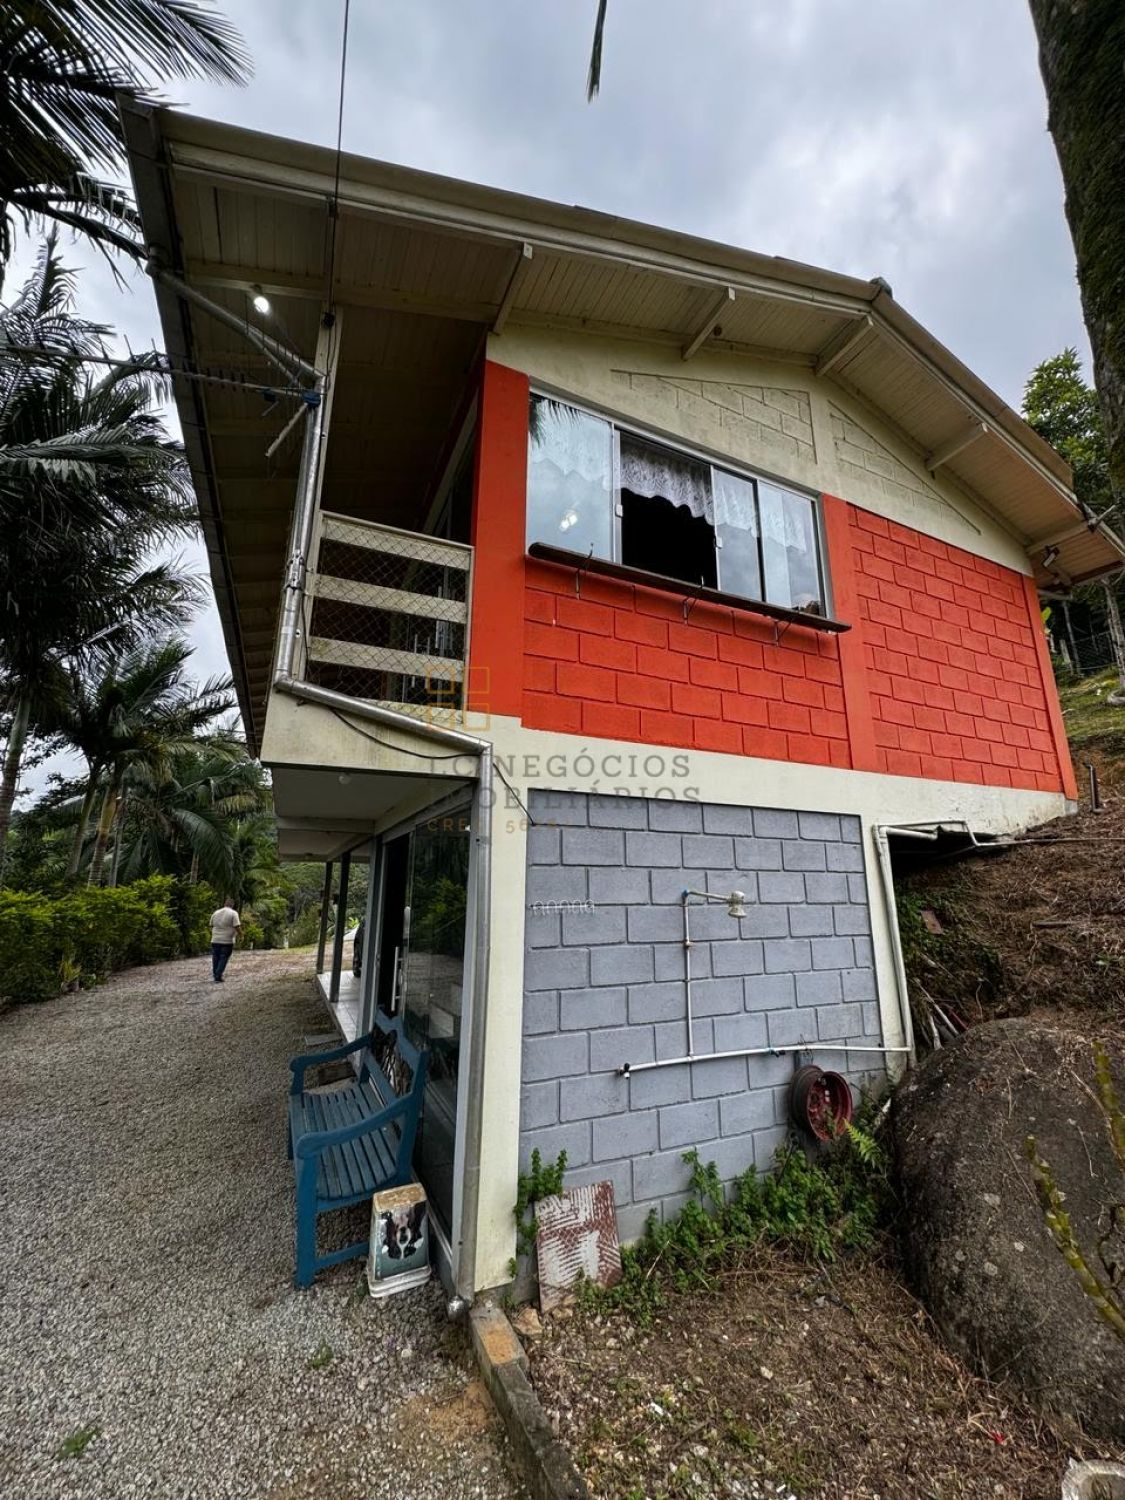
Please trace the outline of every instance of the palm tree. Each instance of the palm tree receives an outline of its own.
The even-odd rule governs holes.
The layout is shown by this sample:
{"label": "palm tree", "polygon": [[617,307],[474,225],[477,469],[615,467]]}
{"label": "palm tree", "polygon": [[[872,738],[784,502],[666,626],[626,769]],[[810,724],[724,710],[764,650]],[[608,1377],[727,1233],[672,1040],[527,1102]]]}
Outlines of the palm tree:
{"label": "palm tree", "polygon": [[138,498],[144,498],[152,523],[164,529],[182,529],[192,516],[191,490],[181,447],[169,440],[154,405],[167,389],[156,360],[142,357],[99,377],[90,372],[101,357],[109,330],[77,316],[74,309],[75,274],[60,261],[55,232],[45,239],[35,267],[12,303],[0,306],[0,522],[18,516],[38,541],[63,540],[74,527],[101,524],[115,529],[136,514]]}
{"label": "palm tree", "polygon": [[142,761],[131,768],[127,776],[128,810],[120,831],[120,879],[126,882],[151,874],[184,874],[192,882],[201,878],[223,893],[233,887],[242,864],[241,835],[236,833],[240,820],[269,809],[270,795],[262,768],[248,757],[244,743],[224,734],[199,741],[195,747],[174,753],[165,776],[154,775],[151,766]]}
{"label": "palm tree", "polygon": [[174,778],[174,757],[193,751],[197,735],[234,706],[228,680],[213,679],[199,686],[189,680],[184,670],[193,650],[185,641],[174,639],[143,642],[107,664],[97,676],[72,674],[69,699],[56,702],[54,713],[43,717],[44,728],[83,753],[87,761],[88,773],[71,850],[68,875],[76,873],[93,811],[100,794],[101,804],[90,856],[89,879],[91,884],[101,884],[110,835],[123,823],[126,793],[131,779],[154,788]]}
{"label": "palm tree", "polygon": [[246,815],[235,822],[231,830],[231,869],[228,881],[228,894],[239,909],[250,907],[264,896],[278,892],[281,882],[276,840],[276,828],[272,813],[263,810]]}
{"label": "palm tree", "polygon": [[29,731],[37,718],[47,716],[65,668],[129,648],[145,630],[183,623],[199,600],[200,587],[173,562],[147,563],[155,544],[196,526],[183,451],[169,440],[153,405],[160,383],[148,372],[114,370],[94,377],[84,361],[103,331],[73,315],[73,279],[59,262],[53,239],[49,239],[27,284],[9,307],[0,307],[0,712],[6,720],[7,744],[0,772],[0,878],[14,798]]}
{"label": "palm tree", "polygon": [[241,84],[252,70],[237,29],[210,8],[210,0],[9,0],[0,7],[0,142],[0,270],[10,255],[14,219],[46,218],[77,229],[103,246],[141,253],[130,233],[136,218],[122,189],[98,180],[97,173],[120,166],[125,151],[117,93],[143,98],[161,78],[202,77]]}

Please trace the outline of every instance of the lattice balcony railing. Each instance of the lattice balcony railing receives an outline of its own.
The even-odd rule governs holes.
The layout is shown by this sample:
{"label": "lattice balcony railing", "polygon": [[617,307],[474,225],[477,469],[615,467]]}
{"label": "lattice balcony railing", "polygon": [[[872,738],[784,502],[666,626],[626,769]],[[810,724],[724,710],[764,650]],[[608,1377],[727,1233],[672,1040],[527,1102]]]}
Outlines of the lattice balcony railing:
{"label": "lattice balcony railing", "polygon": [[303,674],[309,682],[424,717],[451,723],[463,713],[472,558],[472,547],[441,538],[413,533],[322,511],[308,571]]}

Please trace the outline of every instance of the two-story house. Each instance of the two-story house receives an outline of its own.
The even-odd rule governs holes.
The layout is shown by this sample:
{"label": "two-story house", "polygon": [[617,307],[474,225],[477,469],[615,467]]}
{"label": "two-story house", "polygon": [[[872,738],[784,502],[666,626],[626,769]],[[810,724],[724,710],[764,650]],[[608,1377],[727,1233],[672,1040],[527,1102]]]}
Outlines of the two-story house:
{"label": "two-story house", "polygon": [[428,1190],[447,1281],[465,1295],[508,1279],[517,1173],[532,1151],[567,1152],[570,1182],[612,1179],[623,1237],[682,1202],[689,1146],[725,1176],[769,1163],[783,1133],[793,1066],[812,1059],[857,1081],[901,1067],[913,1045],[888,869],[894,846],[919,837],[996,837],[1071,807],[1076,791],[1036,593],[1120,569],[1122,544],[1076,502],[1067,465],[895,300],[889,287],[594,213],[345,155],[273,138],[160,110],[128,110],[131,166],[229,653],[249,742],[272,772],[282,856],[334,862],[327,889],[366,877],[367,915],[360,979],[342,973],[339,942],[327,987],[344,1026],[366,1030],[376,1007],[400,1012],[431,1053],[417,1169]]}

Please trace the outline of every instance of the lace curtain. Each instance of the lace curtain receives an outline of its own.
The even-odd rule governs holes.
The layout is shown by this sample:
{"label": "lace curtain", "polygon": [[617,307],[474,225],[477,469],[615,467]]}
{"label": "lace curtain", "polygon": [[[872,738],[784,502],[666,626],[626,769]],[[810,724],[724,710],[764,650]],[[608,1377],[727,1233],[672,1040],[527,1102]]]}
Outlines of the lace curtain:
{"label": "lace curtain", "polygon": [[[622,434],[620,439],[621,487],[638,495],[666,500],[715,526],[728,525],[758,537],[760,529],[765,538],[803,557],[814,549],[808,501],[761,481],[756,504],[754,483],[671,451],[635,441]],[[535,398],[531,436],[532,462],[552,465],[562,475],[578,475],[584,482],[610,490],[611,481],[611,424],[548,398]]]}
{"label": "lace curtain", "polygon": [[634,443],[621,435],[621,489],[649,498],[662,498],[677,506],[685,506],[693,516],[713,523],[714,516],[711,498],[710,471],[707,466],[672,452]]}
{"label": "lace curtain", "polygon": [[[621,435],[621,488],[642,496],[664,499],[675,505],[686,507],[693,516],[707,520],[711,525],[730,525],[756,537],[759,533],[759,511],[752,482],[676,453],[634,442]],[[811,541],[806,502],[772,486],[760,484],[760,526],[765,538],[803,556],[810,551]]]}
{"label": "lace curtain", "polygon": [[714,484],[714,521],[716,525],[728,525],[747,532],[756,538],[758,534],[758,522],[753,483],[717,469],[712,471]]}
{"label": "lace curtain", "polygon": [[766,483],[758,483],[762,531],[765,538],[803,556],[813,551],[810,503],[803,498],[786,492]]}

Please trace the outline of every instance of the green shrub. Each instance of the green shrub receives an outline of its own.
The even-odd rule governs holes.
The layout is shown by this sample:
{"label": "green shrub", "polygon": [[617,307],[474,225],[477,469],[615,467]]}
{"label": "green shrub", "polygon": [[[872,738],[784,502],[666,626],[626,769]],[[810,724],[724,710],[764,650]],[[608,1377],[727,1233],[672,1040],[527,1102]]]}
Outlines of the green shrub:
{"label": "green shrub", "polygon": [[239,937],[241,946],[252,949],[265,947],[265,934],[262,926],[253,915],[248,914],[243,916]]}
{"label": "green shrub", "polygon": [[[805,1260],[825,1262],[871,1245],[890,1201],[889,1172],[884,1151],[867,1129],[850,1125],[829,1151],[810,1163],[801,1147],[791,1144],[781,1148],[776,1171],[759,1175],[752,1166],[725,1190],[714,1163],[702,1164],[696,1151],[685,1152],[683,1158],[691,1167],[691,1196],[675,1220],[662,1224],[651,1213],[642,1240],[622,1251],[622,1281],[609,1291],[588,1287],[587,1296],[596,1303],[622,1307],[645,1324],[664,1303],[668,1287],[681,1291],[708,1288],[723,1268],[752,1246],[770,1242]],[[861,1113],[863,1126],[872,1117],[870,1107]]]}
{"label": "green shrub", "polygon": [[205,940],[197,944],[198,912],[214,898],[204,886],[185,896],[178,879],[159,875],[121,887],[76,889],[56,898],[22,892],[0,891],[0,998],[21,1002],[46,999],[76,979],[91,984],[122,968],[158,962],[205,946]]}
{"label": "green shrub", "polygon": [[294,947],[308,946],[318,942],[320,922],[320,911],[318,907],[308,906],[293,921],[289,929],[289,944]]}
{"label": "green shrub", "polygon": [[56,903],[38,894],[0,891],[0,998],[30,1001],[44,999],[58,992],[61,986],[60,957],[56,942]]}
{"label": "green shrub", "polygon": [[185,956],[206,953],[210,944],[210,915],[220,904],[213,888],[205,882],[194,883],[178,877],[174,882],[169,903],[169,911],[177,925],[180,935],[180,952]]}

